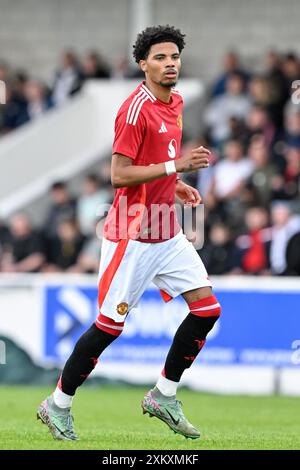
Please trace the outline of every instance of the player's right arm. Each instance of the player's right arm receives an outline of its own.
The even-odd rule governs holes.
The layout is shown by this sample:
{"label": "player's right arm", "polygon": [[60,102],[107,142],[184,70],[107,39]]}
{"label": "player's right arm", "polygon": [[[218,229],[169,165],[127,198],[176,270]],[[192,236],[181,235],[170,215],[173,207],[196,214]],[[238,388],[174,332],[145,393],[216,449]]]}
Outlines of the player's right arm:
{"label": "player's right arm", "polygon": [[[156,164],[144,166],[140,165],[133,165],[143,143],[147,129],[147,119],[142,111],[134,113],[132,112],[128,102],[119,109],[115,124],[115,137],[113,147],[113,151],[111,173],[111,181],[114,188],[128,187],[149,182],[155,179],[164,177],[170,174],[170,165],[172,165],[172,173],[189,172],[208,167],[209,163],[208,159],[210,152],[202,146],[191,151],[189,155],[183,157],[177,160],[168,161],[168,170],[164,162]],[[134,114],[135,120],[131,119]]]}
{"label": "player's right arm", "polygon": [[[152,180],[167,176],[165,163],[161,163],[147,166],[134,165],[131,157],[116,153],[112,156],[111,177],[111,181],[114,188],[128,187],[152,181]],[[202,168],[207,168],[209,165],[209,159],[210,151],[202,146],[192,150],[189,154],[174,161],[177,174],[178,173],[195,171]]]}

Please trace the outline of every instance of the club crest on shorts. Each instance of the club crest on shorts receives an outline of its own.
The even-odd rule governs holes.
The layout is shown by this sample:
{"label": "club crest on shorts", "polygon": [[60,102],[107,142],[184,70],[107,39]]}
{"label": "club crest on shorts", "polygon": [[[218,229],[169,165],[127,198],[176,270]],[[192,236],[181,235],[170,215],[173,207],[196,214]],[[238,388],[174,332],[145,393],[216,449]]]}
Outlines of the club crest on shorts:
{"label": "club crest on shorts", "polygon": [[128,303],[124,302],[121,302],[121,303],[117,305],[117,312],[121,315],[125,315],[128,311]]}

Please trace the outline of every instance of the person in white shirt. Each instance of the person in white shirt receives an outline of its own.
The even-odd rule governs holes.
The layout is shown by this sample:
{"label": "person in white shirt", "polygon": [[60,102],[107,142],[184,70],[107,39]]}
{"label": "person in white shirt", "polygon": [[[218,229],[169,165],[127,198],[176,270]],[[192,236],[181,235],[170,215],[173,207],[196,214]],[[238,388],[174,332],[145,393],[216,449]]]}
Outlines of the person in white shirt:
{"label": "person in white shirt", "polygon": [[108,190],[100,188],[97,176],[93,174],[88,174],[85,178],[83,182],[83,187],[82,194],[79,199],[77,205],[77,217],[81,233],[89,237],[94,235],[95,229],[95,221],[97,217],[97,213],[99,208],[101,204],[109,203],[110,199],[110,193]]}
{"label": "person in white shirt", "polygon": [[229,199],[239,194],[245,182],[249,177],[253,171],[254,166],[252,161],[248,158],[243,156],[243,145],[237,140],[229,140],[225,146],[224,153],[225,158],[217,163],[214,168],[214,174],[211,188],[210,189],[218,200]]}
{"label": "person in white shirt", "polygon": [[79,69],[75,55],[70,51],[66,51],[63,56],[62,61],[62,65],[61,69],[57,72],[53,88],[52,97],[53,103],[56,105],[60,105],[66,102],[68,98],[80,89],[82,80],[82,75]]}
{"label": "person in white shirt", "polygon": [[300,216],[293,214],[289,203],[285,201],[277,201],[273,203],[271,211],[272,223],[273,223],[272,230],[272,239],[270,253],[270,262],[273,273],[278,275],[283,274],[286,268],[286,249],[289,241],[296,233],[300,231]]}

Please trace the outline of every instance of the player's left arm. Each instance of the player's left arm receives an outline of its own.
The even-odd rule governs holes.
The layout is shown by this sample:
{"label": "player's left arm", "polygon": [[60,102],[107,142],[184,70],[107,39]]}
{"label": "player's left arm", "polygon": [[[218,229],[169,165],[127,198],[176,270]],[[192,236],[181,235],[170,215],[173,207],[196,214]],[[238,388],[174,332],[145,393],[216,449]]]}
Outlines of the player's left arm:
{"label": "player's left arm", "polygon": [[176,188],[175,193],[178,198],[185,204],[191,204],[193,208],[194,207],[201,203],[202,199],[198,191],[198,190],[183,182],[183,181],[179,179],[176,183]]}

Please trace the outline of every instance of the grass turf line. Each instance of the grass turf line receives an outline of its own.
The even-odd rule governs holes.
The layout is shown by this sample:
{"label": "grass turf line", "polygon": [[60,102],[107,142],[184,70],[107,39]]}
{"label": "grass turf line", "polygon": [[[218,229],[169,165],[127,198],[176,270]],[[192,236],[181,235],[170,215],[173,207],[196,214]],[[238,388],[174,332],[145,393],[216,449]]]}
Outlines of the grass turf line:
{"label": "grass turf line", "polygon": [[179,390],[178,398],[183,401],[185,415],[194,425],[200,428],[202,438],[195,440],[188,440],[170,431],[166,424],[155,418],[149,419],[148,415],[143,416],[140,405],[141,400],[147,388],[122,387],[114,388],[105,386],[100,388],[82,387],[74,401],[73,413],[75,418],[75,429],[81,440],[77,442],[54,441],[46,426],[36,419],[36,410],[41,401],[52,391],[48,388],[0,386],[1,413],[0,418],[0,449],[56,449],[133,450],[137,449],[152,450],[248,449],[300,449],[299,399],[279,396],[266,397],[222,396],[198,393],[187,390]]}

